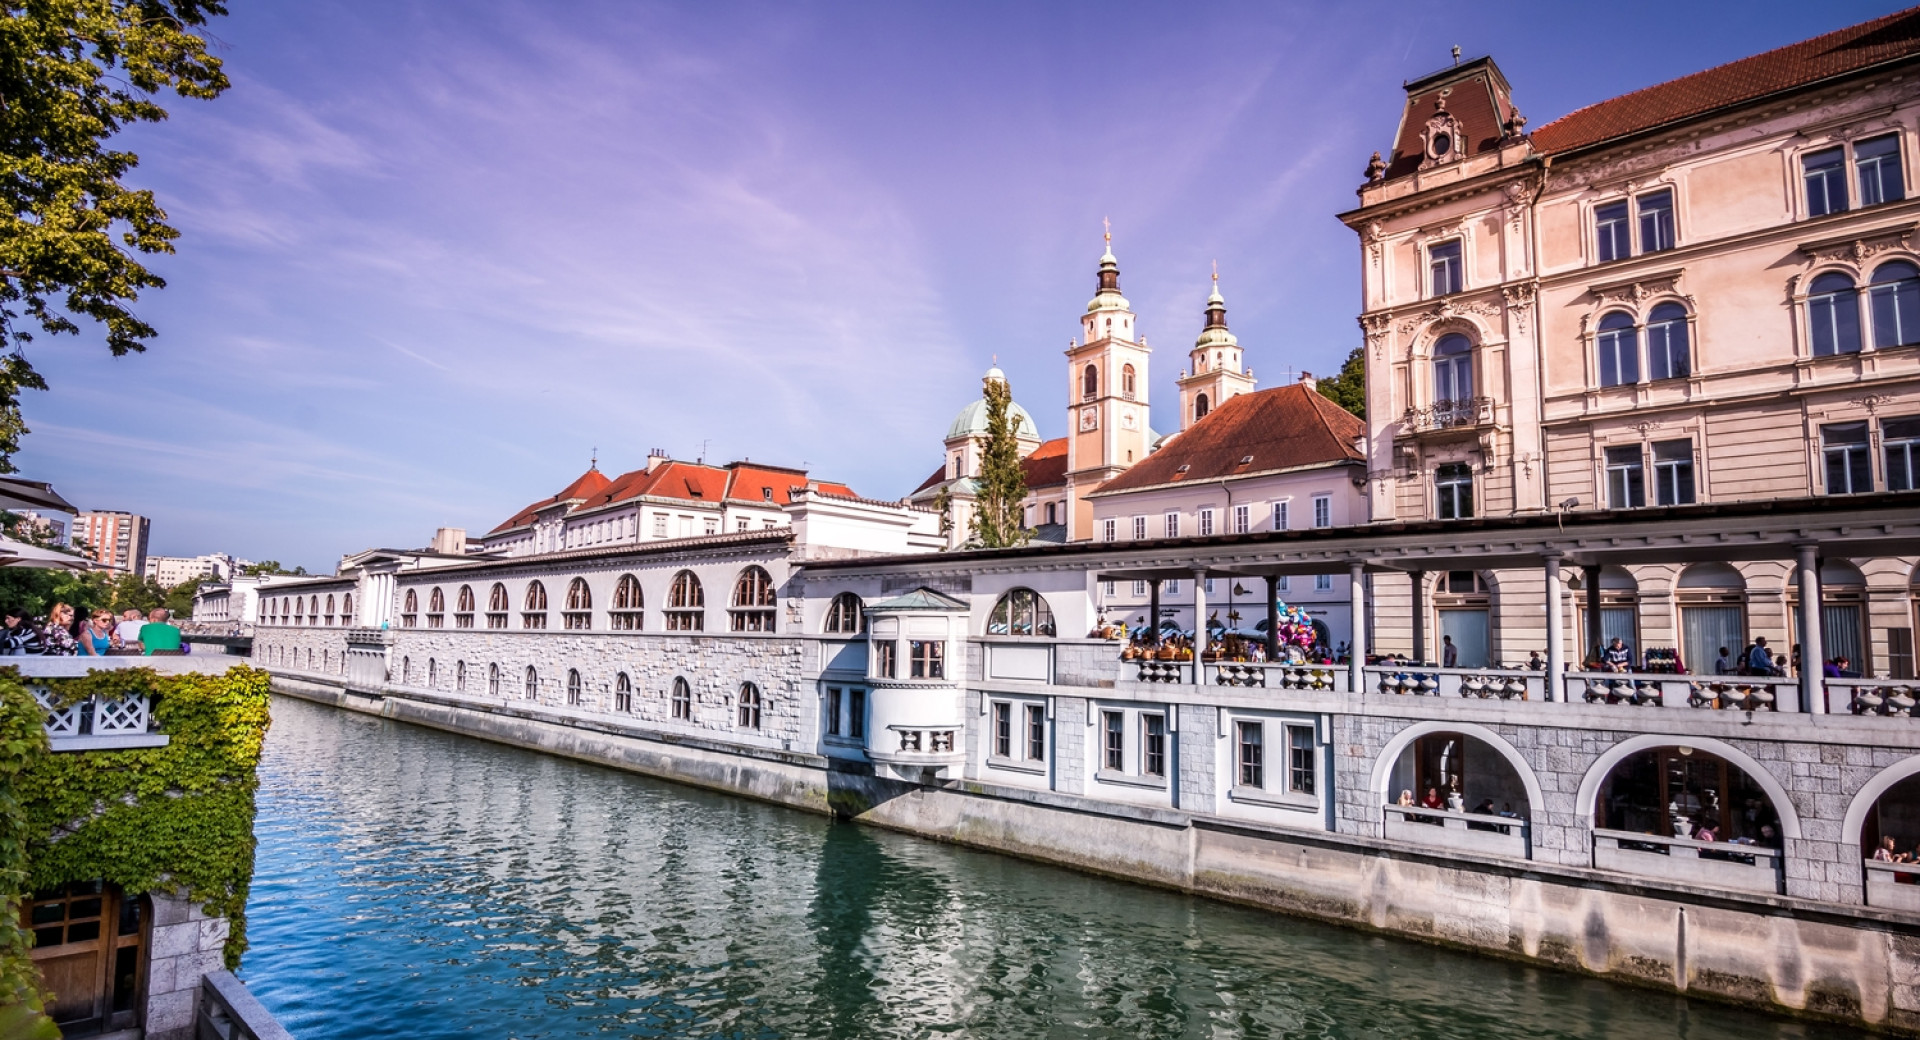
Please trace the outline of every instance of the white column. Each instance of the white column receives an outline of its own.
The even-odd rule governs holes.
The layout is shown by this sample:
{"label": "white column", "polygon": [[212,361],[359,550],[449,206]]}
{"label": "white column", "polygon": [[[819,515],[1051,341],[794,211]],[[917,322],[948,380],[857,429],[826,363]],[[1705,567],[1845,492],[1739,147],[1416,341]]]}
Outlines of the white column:
{"label": "white column", "polygon": [[1820,713],[1826,712],[1823,677],[1824,665],[1821,625],[1821,594],[1816,544],[1804,543],[1797,546],[1800,601],[1800,698],[1802,711]]}
{"label": "white column", "polygon": [[1202,652],[1206,646],[1208,633],[1206,611],[1207,606],[1205,584],[1206,570],[1197,568],[1193,573],[1195,621],[1194,649],[1195,681],[1199,683],[1201,676],[1200,666]]}
{"label": "white column", "polygon": [[1364,580],[1365,566],[1362,561],[1350,561],[1349,566],[1350,588],[1350,650],[1349,681],[1350,691],[1357,694],[1362,691],[1364,676],[1363,670],[1367,651]]}
{"label": "white column", "polygon": [[1559,553],[1549,553],[1543,557],[1546,585],[1546,619],[1547,631],[1545,697],[1547,701],[1557,700],[1564,667],[1564,656],[1560,564],[1561,558]]}

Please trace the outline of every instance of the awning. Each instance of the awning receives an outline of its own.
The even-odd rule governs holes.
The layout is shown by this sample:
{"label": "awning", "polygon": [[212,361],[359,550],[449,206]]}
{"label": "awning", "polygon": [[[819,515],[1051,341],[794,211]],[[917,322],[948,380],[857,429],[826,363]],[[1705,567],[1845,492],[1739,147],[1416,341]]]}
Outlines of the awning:
{"label": "awning", "polygon": [[93,569],[93,563],[87,558],[42,547],[0,536],[0,567],[24,567],[61,570],[86,571]]}

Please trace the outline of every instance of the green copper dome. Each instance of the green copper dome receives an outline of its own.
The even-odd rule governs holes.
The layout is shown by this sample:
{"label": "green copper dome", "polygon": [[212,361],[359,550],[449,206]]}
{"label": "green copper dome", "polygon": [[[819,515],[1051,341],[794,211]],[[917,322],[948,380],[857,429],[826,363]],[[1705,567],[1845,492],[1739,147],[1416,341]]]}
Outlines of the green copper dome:
{"label": "green copper dome", "polygon": [[[984,436],[987,432],[987,403],[983,398],[974,400],[964,407],[953,421],[946,436],[948,440],[972,436]],[[1014,427],[1015,438],[1039,440],[1037,427],[1028,412],[1016,402],[1010,404],[1009,415]]]}

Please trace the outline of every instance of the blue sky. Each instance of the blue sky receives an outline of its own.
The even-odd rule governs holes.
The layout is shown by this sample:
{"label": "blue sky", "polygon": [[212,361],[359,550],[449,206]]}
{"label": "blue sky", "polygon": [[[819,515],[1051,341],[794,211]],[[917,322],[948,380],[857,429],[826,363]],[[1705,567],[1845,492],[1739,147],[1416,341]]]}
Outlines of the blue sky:
{"label": "blue sky", "polygon": [[1218,260],[1231,323],[1264,387],[1300,369],[1332,372],[1357,341],[1358,248],[1334,214],[1352,206],[1369,152],[1388,149],[1408,79],[1447,64],[1449,46],[1496,57],[1533,127],[1597,100],[1896,10],[1890,3],[1604,4],[665,4],[488,0],[240,1],[213,29],[234,87],[215,103],[171,102],[171,121],[126,135],[144,160],[133,180],[155,190],[183,233],[177,254],[153,265],[171,284],[137,306],[162,333],[145,355],[110,359],[95,332],[35,342],[31,355],[54,389],[28,398],[24,475],[51,481],[81,508],[123,508],[152,516],[154,553],[223,551],[329,570],[340,554],[373,545],[422,545],[440,524],[482,531],[579,474],[595,447],[609,475],[643,464],[647,451],[807,466],[874,498],[903,496],[940,462],[940,438],[994,354],[1048,437],[1064,432],[1067,378],[1061,354],[1092,291],[1102,217],[1111,217],[1124,288],[1156,353],[1151,385],[1157,429],[1175,426],[1173,381],[1199,328],[1210,262]]}

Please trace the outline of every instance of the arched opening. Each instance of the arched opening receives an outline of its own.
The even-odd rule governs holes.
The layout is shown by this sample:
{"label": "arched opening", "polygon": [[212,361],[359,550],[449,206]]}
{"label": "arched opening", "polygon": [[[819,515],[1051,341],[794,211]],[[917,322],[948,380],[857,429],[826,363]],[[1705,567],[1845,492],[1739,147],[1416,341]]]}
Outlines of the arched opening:
{"label": "arched opening", "polygon": [[643,629],[643,596],[641,586],[634,574],[625,574],[617,581],[610,617],[611,627],[616,630],[637,631]]}
{"label": "arched opening", "polygon": [[1098,371],[1096,365],[1090,363],[1085,366],[1082,375],[1082,390],[1083,400],[1092,400],[1098,396]]}
{"label": "arched opening", "polygon": [[683,570],[676,574],[671,583],[666,611],[666,628],[670,631],[701,631],[704,626],[704,591],[698,579],[691,571]]}
{"label": "arched opening", "polygon": [[1626,659],[1625,670],[1638,671],[1642,662],[1639,620],[1640,609],[1638,583],[1631,573],[1618,566],[1605,566],[1599,572],[1599,637],[1594,646],[1584,646],[1592,626],[1590,590],[1585,587],[1585,575],[1577,573],[1572,585],[1579,591],[1574,618],[1582,651],[1582,662],[1591,668],[1609,661],[1618,664],[1621,657]]}
{"label": "arched opening", "polygon": [[672,684],[671,701],[671,710],[673,719],[687,721],[692,720],[692,696],[689,682],[683,677],[676,676]]}
{"label": "arched opening", "polygon": [[502,679],[500,666],[496,663],[489,665],[488,682],[488,691],[490,696],[497,697],[502,697]]}
{"label": "arched opening", "polygon": [[1375,767],[1374,791],[1384,808],[1385,837],[1518,857],[1530,856],[1530,820],[1542,798],[1537,779],[1512,745],[1488,729],[1473,724],[1432,722],[1413,725],[1389,741]]}
{"label": "arched opening", "polygon": [[1053,615],[1045,599],[1031,589],[1017,587],[1001,596],[989,617],[986,630],[988,635],[1053,637],[1056,633]]}
{"label": "arched opening", "polygon": [[580,706],[583,701],[583,681],[578,669],[569,669],[567,674],[566,687],[567,702],[569,706]]}
{"label": "arched opening", "polygon": [[1466,336],[1456,332],[1443,335],[1435,342],[1434,348],[1432,401],[1436,413],[1450,413],[1465,406],[1474,396],[1472,365],[1473,344]]}
{"label": "arched opening", "polygon": [[530,666],[526,669],[524,683],[524,695],[526,700],[537,700],[539,691],[539,677],[535,667]]}
{"label": "arched opening", "polygon": [[741,686],[738,698],[738,723],[740,728],[745,729],[757,730],[761,728],[762,716],[762,697],[758,687],[749,681]]}
{"label": "arched opening", "polygon": [[864,631],[864,604],[859,596],[850,592],[844,592],[835,596],[829,605],[823,630],[823,634],[857,635]]}
{"label": "arched opening", "polygon": [[592,597],[590,589],[584,578],[576,577],[570,581],[566,599],[566,607],[563,613],[564,627],[570,630],[587,630],[591,628],[592,609]]}
{"label": "arched opening", "polygon": [[1447,571],[1439,575],[1433,597],[1440,636],[1439,659],[1443,668],[1483,668],[1488,666],[1491,655],[1491,598],[1489,585],[1483,575],[1475,570]]}
{"label": "arched opening", "polygon": [[630,675],[621,671],[616,678],[614,697],[614,711],[622,713],[630,713],[632,709],[632,687]]}
{"label": "arched opening", "polygon": [[[1842,677],[1849,678],[1872,675],[1867,655],[1865,622],[1866,612],[1865,578],[1856,566],[1843,559],[1821,560],[1820,572],[1821,642],[1824,660]],[[1787,594],[1793,644],[1802,641],[1799,582],[1789,576]]]}
{"label": "arched opening", "polygon": [[1781,892],[1784,840],[1799,837],[1799,822],[1783,787],[1754,760],[1731,746],[1711,738],[1696,738],[1683,745],[1655,735],[1628,739],[1601,756],[1582,784],[1576,805],[1592,814],[1594,867],[1678,881],[1774,893]]}
{"label": "arched opening", "polygon": [[1711,562],[1691,565],[1676,579],[1675,604],[1679,616],[1683,659],[1690,671],[1703,674],[1738,674],[1746,644],[1746,588],[1744,578],[1737,569],[1726,563]]}
{"label": "arched opening", "polygon": [[1866,898],[1867,904],[1920,912],[1920,759],[1889,769],[1889,773],[1910,768],[1908,775],[1893,781],[1866,807],[1858,826],[1859,847],[1866,864]]}
{"label": "arched opening", "polygon": [[428,688],[437,688],[437,661],[430,657],[427,663],[427,677],[426,681]]}
{"label": "arched opening", "polygon": [[747,566],[740,574],[734,587],[730,615],[731,630],[738,632],[771,632],[775,630],[775,612],[773,608],[777,605],[777,592],[769,573],[759,566]]}
{"label": "arched opening", "polygon": [[455,691],[465,693],[467,685],[467,669],[466,664],[463,660],[456,662],[455,681]]}
{"label": "arched opening", "polygon": [[1210,412],[1209,396],[1203,392],[1196,396],[1194,408],[1194,418],[1196,422],[1204,418]]}
{"label": "arched opening", "polygon": [[1136,379],[1134,366],[1127,364],[1122,367],[1122,391],[1125,398],[1132,399],[1136,394]]}

